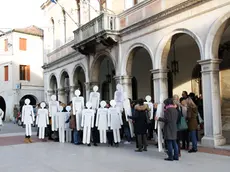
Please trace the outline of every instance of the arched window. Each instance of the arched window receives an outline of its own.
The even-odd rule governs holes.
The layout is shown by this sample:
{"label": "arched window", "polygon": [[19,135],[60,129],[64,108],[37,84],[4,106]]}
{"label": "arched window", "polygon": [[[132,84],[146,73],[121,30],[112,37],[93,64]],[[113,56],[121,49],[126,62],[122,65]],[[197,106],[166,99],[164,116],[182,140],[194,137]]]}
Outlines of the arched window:
{"label": "arched window", "polygon": [[52,47],[54,50],[55,46],[55,23],[53,18],[51,18],[52,30],[52,40],[53,38],[52,42],[53,40],[52,45],[53,43]]}
{"label": "arched window", "polygon": [[80,12],[81,14],[80,7],[80,0],[76,0],[77,6],[77,12],[78,22],[80,25],[81,21],[81,17]]}
{"label": "arched window", "polygon": [[64,36],[64,43],[66,43],[66,29],[67,31],[66,26],[66,13],[63,7],[62,11],[63,15],[63,23],[64,27],[63,25],[64,29],[64,34],[63,32]]}

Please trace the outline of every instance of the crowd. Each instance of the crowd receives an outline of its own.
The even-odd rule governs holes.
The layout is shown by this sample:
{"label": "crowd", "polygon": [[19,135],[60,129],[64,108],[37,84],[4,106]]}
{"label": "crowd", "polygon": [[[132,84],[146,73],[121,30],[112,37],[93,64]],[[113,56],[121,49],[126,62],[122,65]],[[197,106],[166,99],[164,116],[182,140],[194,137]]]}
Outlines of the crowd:
{"label": "crowd", "polygon": [[[133,124],[134,128],[135,140],[137,149],[134,151],[138,152],[147,151],[148,141],[146,140],[154,140],[155,145],[157,146],[157,131],[154,126],[156,121],[164,123],[163,131],[164,145],[165,150],[169,156],[165,160],[171,161],[175,160],[179,160],[179,157],[181,157],[181,149],[188,150],[189,153],[197,152],[198,126],[202,128],[203,122],[203,107],[202,96],[198,97],[193,93],[188,94],[186,91],[183,91],[181,99],[178,95],[175,95],[171,98],[166,99],[163,103],[164,107],[164,115],[161,117],[155,116],[158,109],[158,104],[153,104],[153,110],[148,106],[142,98],[136,101],[129,100],[130,102],[132,113],[128,118]],[[71,143],[78,145],[82,144],[83,132],[77,129],[76,114],[75,116],[72,110],[65,122],[67,128],[72,130],[72,136]],[[133,139],[130,132],[129,125],[129,121],[126,120],[126,116],[123,110],[122,117],[123,125],[121,129],[121,137],[125,144],[130,144]],[[46,129],[45,134],[48,139],[56,141],[59,141],[58,135],[59,137],[58,131],[52,131],[51,126],[52,122],[50,117],[50,122]],[[91,140],[94,146],[98,146],[100,139],[99,132],[97,128],[94,123],[94,127],[92,129],[92,138]],[[118,147],[120,143],[114,143],[112,130],[107,130],[107,138],[109,146],[114,146]],[[63,112],[66,112],[66,106],[72,106],[72,101],[66,105],[60,102],[60,106],[64,107]],[[150,113],[151,109],[153,111],[154,117],[153,119],[150,119]],[[34,111],[36,117],[36,112],[40,107],[39,103]],[[106,108],[111,107],[108,101]],[[190,149],[190,141],[192,145]],[[88,146],[92,146],[89,143]]]}

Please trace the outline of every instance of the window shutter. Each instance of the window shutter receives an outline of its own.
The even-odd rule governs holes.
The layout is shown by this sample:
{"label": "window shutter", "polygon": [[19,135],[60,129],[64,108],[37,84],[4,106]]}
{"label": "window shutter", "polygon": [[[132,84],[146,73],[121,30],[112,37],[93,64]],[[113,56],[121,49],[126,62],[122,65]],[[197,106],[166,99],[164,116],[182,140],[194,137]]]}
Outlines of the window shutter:
{"label": "window shutter", "polygon": [[30,65],[27,65],[26,68],[26,80],[29,81],[30,81]]}
{"label": "window shutter", "polygon": [[19,49],[23,51],[26,51],[27,47],[27,39],[23,38],[20,38],[19,41]]}
{"label": "window shutter", "polygon": [[4,50],[7,51],[8,51],[8,39],[5,39],[4,42]]}
{"label": "window shutter", "polygon": [[8,66],[4,66],[4,76],[5,74],[4,79],[6,81],[8,81],[9,77],[8,79]]}

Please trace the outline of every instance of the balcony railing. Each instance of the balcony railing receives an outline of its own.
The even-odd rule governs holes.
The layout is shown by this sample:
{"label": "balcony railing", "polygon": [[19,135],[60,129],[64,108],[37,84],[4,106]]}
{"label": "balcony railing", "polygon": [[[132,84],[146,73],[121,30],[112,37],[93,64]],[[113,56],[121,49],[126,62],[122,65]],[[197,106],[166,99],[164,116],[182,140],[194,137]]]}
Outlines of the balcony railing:
{"label": "balcony railing", "polygon": [[75,44],[79,43],[99,33],[103,31],[118,31],[119,29],[118,22],[118,18],[114,15],[110,14],[106,14],[104,13],[82,26],[76,30],[74,32],[74,36]]}
{"label": "balcony railing", "polygon": [[71,47],[74,45],[74,41],[70,41],[72,42],[69,42],[58,48],[52,52],[47,55],[48,61],[48,63],[54,62],[55,61],[68,55],[76,51]]}

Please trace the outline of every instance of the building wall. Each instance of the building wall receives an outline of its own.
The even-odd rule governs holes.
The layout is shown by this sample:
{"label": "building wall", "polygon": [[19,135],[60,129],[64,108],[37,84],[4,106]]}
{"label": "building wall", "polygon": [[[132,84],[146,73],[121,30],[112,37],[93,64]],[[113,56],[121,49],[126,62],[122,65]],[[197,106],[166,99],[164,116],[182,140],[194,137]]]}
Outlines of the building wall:
{"label": "building wall", "polygon": [[[9,41],[12,45],[10,51],[11,53],[7,52],[1,55],[1,59],[0,68],[1,72],[0,83],[0,94],[4,99],[6,103],[6,120],[13,119],[13,108],[15,104],[19,104],[21,98],[26,95],[32,95],[36,97],[39,102],[44,100],[44,89],[43,87],[44,83],[43,78],[43,70],[41,67],[43,64],[43,39],[40,37],[21,33],[13,32],[9,37],[14,38]],[[22,65],[30,65],[30,81],[24,81],[20,80],[20,73],[19,66]],[[27,41],[26,51],[21,51],[19,48],[19,39],[24,37]],[[8,65],[9,67],[8,75],[9,79],[8,81],[4,81],[4,66]],[[16,85],[21,83],[21,89],[16,91]],[[0,41],[1,41],[5,38],[1,38]]]}

